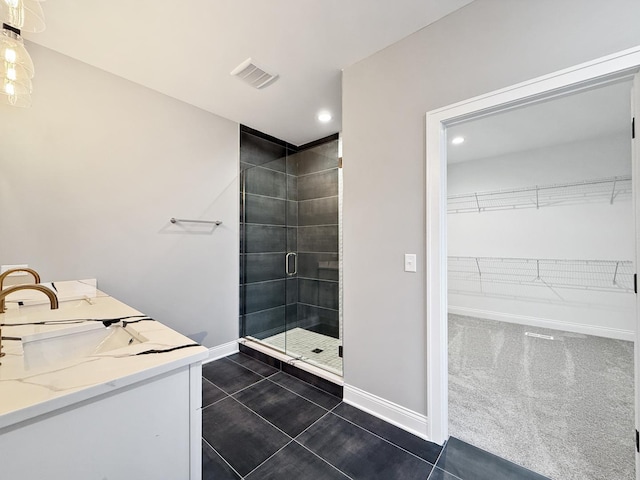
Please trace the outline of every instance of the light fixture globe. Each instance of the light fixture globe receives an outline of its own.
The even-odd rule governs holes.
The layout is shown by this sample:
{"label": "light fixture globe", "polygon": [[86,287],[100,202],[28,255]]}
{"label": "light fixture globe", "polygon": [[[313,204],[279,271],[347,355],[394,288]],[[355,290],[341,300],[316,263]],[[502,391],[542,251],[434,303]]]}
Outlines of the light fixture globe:
{"label": "light fixture globe", "polygon": [[[34,67],[30,56],[24,46],[23,41],[19,34],[10,27],[4,26],[0,31],[0,102],[8,105],[20,107],[31,107],[31,100],[32,84],[31,79],[34,75]],[[1,3],[7,0],[0,0]]]}
{"label": "light fixture globe", "polygon": [[35,33],[44,31],[46,26],[45,23],[44,13],[39,1],[35,0],[0,0],[0,22],[22,31]]}
{"label": "light fixture globe", "polygon": [[[16,69],[19,75],[23,75],[30,79],[34,77],[34,67],[33,62],[29,54],[25,48],[21,37],[13,31],[3,28],[0,32],[0,62],[3,66],[0,66],[0,71],[4,72],[12,68]],[[4,74],[0,73],[0,78],[4,78]],[[5,0],[0,0],[1,3]]]}
{"label": "light fixture globe", "polygon": [[28,85],[11,81],[3,78],[0,82],[0,103],[8,104],[8,105],[20,107],[31,107],[31,87],[30,80]]}

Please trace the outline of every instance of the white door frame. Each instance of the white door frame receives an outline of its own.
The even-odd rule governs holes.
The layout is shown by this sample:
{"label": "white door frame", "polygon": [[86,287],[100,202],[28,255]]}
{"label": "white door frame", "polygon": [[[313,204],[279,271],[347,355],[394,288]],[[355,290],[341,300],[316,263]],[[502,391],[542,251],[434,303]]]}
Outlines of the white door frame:
{"label": "white door frame", "polygon": [[[447,145],[446,128],[462,121],[517,107],[623,78],[631,78],[640,66],[640,46],[534,79],[426,113],[426,301],[427,365],[427,398],[428,436],[430,440],[442,444],[448,437],[448,342],[447,319],[447,213],[446,205]],[[639,180],[636,176],[633,180],[635,188]]]}

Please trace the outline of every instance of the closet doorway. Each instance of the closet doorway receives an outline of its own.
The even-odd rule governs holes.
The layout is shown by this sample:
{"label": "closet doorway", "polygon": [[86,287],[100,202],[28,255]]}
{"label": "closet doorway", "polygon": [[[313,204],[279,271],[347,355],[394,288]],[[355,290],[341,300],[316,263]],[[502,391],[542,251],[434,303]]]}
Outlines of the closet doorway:
{"label": "closet doorway", "polygon": [[[634,344],[638,324],[633,289],[637,243],[633,226],[638,211],[632,190],[637,188],[637,175],[632,175],[629,105],[634,75],[640,62],[640,49],[625,52],[427,114],[427,301],[429,418],[432,440],[443,442],[449,433],[553,478],[633,478]],[[625,458],[628,467],[603,473],[587,469],[573,477],[561,468],[584,463],[582,447],[571,443],[572,437],[583,438],[588,433]],[[589,449],[594,463],[603,462],[594,452],[600,450],[597,443]],[[517,449],[521,432],[530,444]],[[462,144],[450,144],[455,137],[466,137]],[[615,416],[623,419],[619,425],[609,420]],[[605,120],[609,112],[622,118]],[[579,130],[594,130],[581,138]],[[515,131],[519,125],[524,128],[520,137]],[[525,127],[527,116],[536,119]],[[534,456],[539,465],[529,463]]]}
{"label": "closet doorway", "polygon": [[622,81],[456,124],[448,129],[447,208],[449,375],[449,434],[553,479],[601,480],[615,472],[618,480],[634,480],[633,429],[633,356],[635,328],[634,267],[634,240],[631,167],[630,108],[631,79]]}

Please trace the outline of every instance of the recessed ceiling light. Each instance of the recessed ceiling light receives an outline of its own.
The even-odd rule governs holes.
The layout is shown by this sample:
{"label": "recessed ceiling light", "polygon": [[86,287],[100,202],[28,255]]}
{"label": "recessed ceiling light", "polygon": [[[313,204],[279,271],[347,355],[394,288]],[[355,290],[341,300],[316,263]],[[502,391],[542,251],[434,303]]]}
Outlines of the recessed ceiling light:
{"label": "recessed ceiling light", "polygon": [[465,138],[461,136],[457,136],[459,137],[455,137],[451,140],[451,144],[456,145],[462,144],[465,140]]}
{"label": "recessed ceiling light", "polygon": [[323,123],[327,123],[332,120],[332,116],[329,112],[323,111],[324,112],[320,112],[317,116],[318,120]]}

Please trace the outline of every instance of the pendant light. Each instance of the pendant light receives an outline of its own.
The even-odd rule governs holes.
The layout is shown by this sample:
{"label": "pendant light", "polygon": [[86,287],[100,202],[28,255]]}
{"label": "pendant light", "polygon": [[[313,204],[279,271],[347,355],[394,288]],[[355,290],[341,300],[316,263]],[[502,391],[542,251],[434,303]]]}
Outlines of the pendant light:
{"label": "pendant light", "polygon": [[13,30],[4,26],[0,32],[0,101],[9,105],[27,107],[31,105],[31,96],[32,88],[31,79],[34,75],[34,68],[32,60],[24,46],[22,38]]}
{"label": "pendant light", "polygon": [[39,0],[0,0],[0,21],[2,25],[0,32],[0,103],[8,104],[12,106],[27,107],[31,106],[32,80],[34,74],[34,65],[25,47],[20,31],[35,32],[41,32],[45,29],[44,16]]}
{"label": "pendant light", "polygon": [[0,22],[10,26],[23,32],[27,32],[36,33],[44,31],[45,27],[44,13],[39,1],[35,0],[0,0]]}

